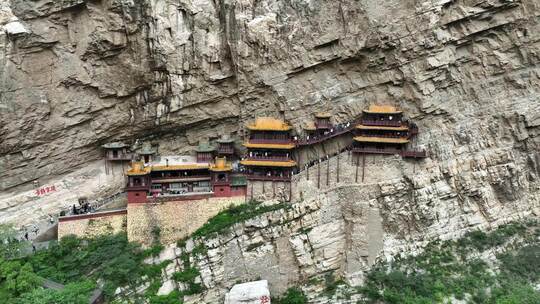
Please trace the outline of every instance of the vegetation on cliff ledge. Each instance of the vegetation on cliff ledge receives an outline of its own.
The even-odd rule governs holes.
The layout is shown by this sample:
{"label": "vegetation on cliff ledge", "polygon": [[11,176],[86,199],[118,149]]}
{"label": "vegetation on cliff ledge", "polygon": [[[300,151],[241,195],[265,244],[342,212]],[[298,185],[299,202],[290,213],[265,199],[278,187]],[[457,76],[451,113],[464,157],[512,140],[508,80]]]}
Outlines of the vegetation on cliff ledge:
{"label": "vegetation on cliff ledge", "polygon": [[540,282],[540,228],[535,220],[524,224],[514,223],[502,226],[488,233],[476,231],[467,234],[457,241],[432,242],[420,255],[397,258],[392,262],[378,264],[368,273],[365,286],[358,289],[365,297],[365,303],[444,303],[452,299],[462,300],[468,303],[507,304],[527,304],[540,303],[540,292],[533,288]]}

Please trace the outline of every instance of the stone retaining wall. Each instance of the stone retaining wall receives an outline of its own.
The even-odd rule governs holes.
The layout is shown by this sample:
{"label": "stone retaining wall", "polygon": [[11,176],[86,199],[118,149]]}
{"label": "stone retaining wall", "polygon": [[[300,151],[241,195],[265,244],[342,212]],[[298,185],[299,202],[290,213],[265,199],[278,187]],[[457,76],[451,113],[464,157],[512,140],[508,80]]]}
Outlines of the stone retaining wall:
{"label": "stone retaining wall", "polygon": [[128,227],[127,231],[129,240],[139,242],[145,245],[151,245],[157,236],[157,229],[154,227],[159,227],[159,239],[164,244],[169,244],[186,237],[192,233],[220,211],[232,205],[236,205],[244,203],[246,199],[243,195],[238,197],[220,198],[210,198],[198,200],[167,202],[152,204],[128,204]]}
{"label": "stone retaining wall", "polygon": [[118,233],[126,230],[127,216],[125,209],[120,211],[115,211],[103,213],[99,213],[84,215],[60,218],[58,225],[58,239],[60,239],[64,236],[69,235],[75,235],[79,237],[93,237],[109,233]]}

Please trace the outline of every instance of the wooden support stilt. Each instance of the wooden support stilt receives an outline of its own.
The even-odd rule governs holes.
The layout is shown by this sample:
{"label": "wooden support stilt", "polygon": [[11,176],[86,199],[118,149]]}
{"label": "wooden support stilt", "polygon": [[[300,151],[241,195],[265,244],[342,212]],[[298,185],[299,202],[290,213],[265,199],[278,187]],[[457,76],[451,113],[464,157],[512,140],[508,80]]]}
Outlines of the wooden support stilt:
{"label": "wooden support stilt", "polygon": [[292,189],[293,185],[292,181],[290,182],[289,183],[289,195],[288,202],[292,201]]}
{"label": "wooden support stilt", "polygon": [[340,181],[340,176],[339,178],[340,172],[340,153],[337,154],[337,159],[336,176],[336,182],[339,183]]}
{"label": "wooden support stilt", "polygon": [[357,153],[356,158],[356,164],[355,177],[355,181],[357,184],[358,180],[358,172],[359,160],[359,156]]}
{"label": "wooden support stilt", "polygon": [[265,188],[265,182],[263,179],[262,184],[262,193],[265,194],[266,193]]}
{"label": "wooden support stilt", "polygon": [[330,174],[330,170],[329,172],[330,166],[330,160],[331,159],[327,158],[327,167],[326,182],[326,186],[329,186]]}
{"label": "wooden support stilt", "polygon": [[273,194],[272,192],[272,198],[275,198],[275,181],[272,181],[272,190]]}
{"label": "wooden support stilt", "polygon": [[250,182],[251,186],[251,192],[250,196],[251,196],[250,200],[253,200],[254,196],[253,198],[253,182]]}
{"label": "wooden support stilt", "polygon": [[306,172],[307,180],[309,180],[309,164],[306,164]]}
{"label": "wooden support stilt", "polygon": [[363,155],[362,162],[363,160],[362,167],[362,182],[364,182],[365,172],[365,152]]}
{"label": "wooden support stilt", "polygon": [[317,187],[320,188],[320,158],[318,162],[318,163],[317,182]]}

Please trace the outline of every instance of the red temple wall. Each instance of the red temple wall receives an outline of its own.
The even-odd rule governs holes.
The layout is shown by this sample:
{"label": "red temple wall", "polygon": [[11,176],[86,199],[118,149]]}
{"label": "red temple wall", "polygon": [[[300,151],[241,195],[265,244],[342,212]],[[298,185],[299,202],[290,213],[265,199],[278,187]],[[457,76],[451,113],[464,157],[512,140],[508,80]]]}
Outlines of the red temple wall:
{"label": "red temple wall", "polygon": [[214,197],[230,197],[231,195],[231,187],[228,185],[215,185],[213,189],[214,193]]}
{"label": "red temple wall", "polygon": [[146,203],[147,201],[147,192],[143,190],[144,191],[129,191],[128,189],[127,193],[127,197],[128,203]]}

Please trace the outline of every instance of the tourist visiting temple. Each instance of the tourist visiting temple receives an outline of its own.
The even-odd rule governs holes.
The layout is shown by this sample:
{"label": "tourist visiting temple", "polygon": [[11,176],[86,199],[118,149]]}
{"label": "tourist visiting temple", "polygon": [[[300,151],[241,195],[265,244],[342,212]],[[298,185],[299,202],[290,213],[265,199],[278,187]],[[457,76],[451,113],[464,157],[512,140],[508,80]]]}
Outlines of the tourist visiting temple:
{"label": "tourist visiting temple", "polygon": [[250,133],[247,142],[243,145],[247,148],[247,152],[244,158],[240,163],[244,166],[248,180],[290,180],[293,168],[296,167],[296,163],[292,158],[292,153],[295,146],[292,139],[291,133],[292,127],[283,121],[278,119],[264,117],[262,118],[256,118],[255,123],[247,126]]}
{"label": "tourist visiting temple", "polygon": [[356,127],[354,141],[353,152],[363,154],[398,154],[404,157],[426,157],[425,151],[413,151],[407,149],[409,143],[413,137],[417,135],[418,129],[416,125],[404,120],[402,111],[399,110],[392,106],[381,106],[373,105],[364,111],[360,122]]}

